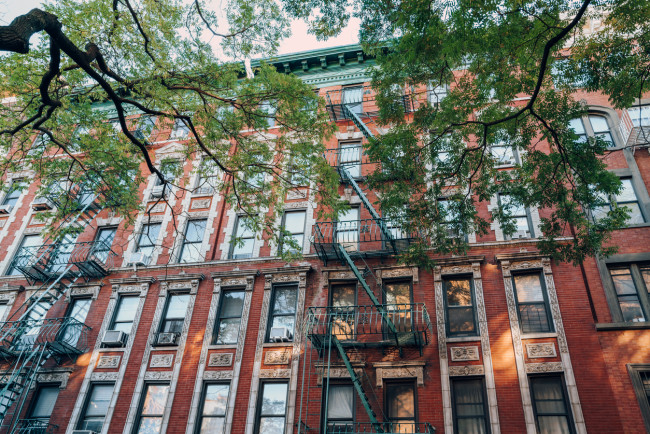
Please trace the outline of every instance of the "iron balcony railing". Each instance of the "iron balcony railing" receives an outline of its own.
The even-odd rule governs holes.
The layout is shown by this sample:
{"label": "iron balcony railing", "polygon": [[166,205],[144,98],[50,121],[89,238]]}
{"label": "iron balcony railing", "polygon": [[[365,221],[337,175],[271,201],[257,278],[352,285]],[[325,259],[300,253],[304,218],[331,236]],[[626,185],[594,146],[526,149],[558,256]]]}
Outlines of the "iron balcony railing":
{"label": "iron balcony railing", "polygon": [[[394,304],[347,306],[309,307],[306,324],[306,333],[316,348],[322,348],[329,345],[329,334],[335,336],[341,343],[367,347],[392,345],[420,347],[429,344],[432,334],[432,324],[424,303],[411,303],[409,304]],[[386,317],[394,325],[395,333],[389,326]]]}
{"label": "iron balcony railing", "polygon": [[5,336],[4,340],[0,341],[0,354],[6,358],[11,358],[24,351],[31,351],[37,348],[45,346],[56,356],[67,356],[74,357],[87,351],[88,347],[90,327],[71,317],[63,318],[31,319],[0,323],[0,336]]}
{"label": "iron balcony railing", "polygon": [[377,425],[369,422],[328,422],[325,434],[373,434],[377,433],[392,434],[435,434],[436,430],[432,425],[426,422],[409,422],[404,421],[400,422],[379,422]]}
{"label": "iron balcony railing", "polygon": [[[376,104],[376,94],[370,86],[360,86],[356,87],[349,87],[338,90],[331,90],[326,93],[326,108],[332,121],[349,120],[351,116],[343,110],[343,105],[347,105],[349,110],[359,115],[364,114],[368,116],[374,116],[378,113],[378,108]],[[404,92],[398,98],[398,102],[403,105],[404,112],[407,113],[413,112],[418,106],[418,95],[410,92]]]}
{"label": "iron balcony railing", "polygon": [[29,247],[22,247],[17,253],[12,263],[12,268],[19,271],[29,279],[35,281],[45,281],[68,270],[86,278],[94,278],[106,276],[111,268],[115,266],[117,255],[108,244],[102,241],[84,242],[75,243],[64,240],[58,243]]}
{"label": "iron balcony railing", "polygon": [[58,429],[58,425],[52,424],[46,420],[37,418],[30,418],[28,419],[19,419],[15,427],[11,432],[11,434],[52,434]]}

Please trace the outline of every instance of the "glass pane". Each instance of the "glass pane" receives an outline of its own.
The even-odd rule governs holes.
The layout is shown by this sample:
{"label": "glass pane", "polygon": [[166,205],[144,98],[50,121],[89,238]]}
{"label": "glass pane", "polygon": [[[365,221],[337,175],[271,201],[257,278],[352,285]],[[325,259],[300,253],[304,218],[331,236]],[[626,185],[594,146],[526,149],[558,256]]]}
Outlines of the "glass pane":
{"label": "glass pane", "polygon": [[113,384],[98,384],[93,386],[88,403],[85,414],[87,417],[92,416],[104,417],[106,415],[113,391]]}
{"label": "glass pane", "polygon": [[157,224],[144,225],[140,236],[138,245],[139,247],[138,251],[143,251],[141,247],[151,246],[155,245],[158,237],[161,225],[160,223],[155,223]]}
{"label": "glass pane", "polygon": [[525,275],[517,275],[513,277],[516,289],[517,299],[518,303],[535,302],[540,302],[544,301],[541,283],[539,274],[527,274]]}
{"label": "glass pane", "polygon": [[[287,383],[265,383],[263,386],[263,390],[261,410],[261,415],[284,415],[286,410],[287,390],[288,386]],[[259,432],[265,432],[264,430]]]}
{"label": "glass pane", "polygon": [[453,386],[454,400],[457,411],[457,416],[483,416],[484,409],[483,402],[483,385],[481,380],[477,379],[471,380],[457,380],[453,381]]}
{"label": "glass pane", "polygon": [[644,223],[644,219],[639,206],[637,203],[628,203],[628,204],[621,205],[629,211],[629,216],[627,220],[627,224],[639,224]]}
{"label": "glass pane", "polygon": [[143,417],[141,420],[139,429],[138,434],[157,434],[161,432],[162,421],[162,417]]}
{"label": "glass pane", "polygon": [[233,259],[240,259],[253,257],[252,256],[254,244],[254,240],[253,237],[248,239],[242,239],[241,242],[236,242],[233,248]]}
{"label": "glass pane", "polygon": [[301,211],[299,212],[289,212],[285,214],[285,225],[284,229],[294,234],[304,232],[305,220],[306,211]]}
{"label": "glass pane", "polygon": [[297,300],[297,288],[293,287],[289,288],[276,288],[274,295],[274,300],[273,313],[276,314],[291,313],[295,313]]}
{"label": "glass pane", "polygon": [[207,220],[190,220],[186,229],[185,242],[200,242],[203,240],[203,236],[205,229]]}
{"label": "glass pane", "polygon": [[537,304],[519,304],[519,310],[521,322],[522,332],[526,333],[543,332],[547,332],[551,330],[545,304],[541,303]]}
{"label": "glass pane", "polygon": [[247,217],[239,217],[237,227],[237,237],[246,238],[252,237],[254,235],[252,231],[249,229],[248,225],[250,225],[249,220]]}
{"label": "glass pane", "polygon": [[636,287],[632,278],[631,272],[629,268],[623,269],[615,269],[609,270],[616,290],[617,295],[632,294],[637,294]]}
{"label": "glass pane", "polygon": [[641,275],[644,281],[646,288],[646,290],[650,292],[650,267],[646,266],[642,267],[639,267]]}
{"label": "glass pane", "polygon": [[634,295],[630,296],[628,295],[626,296],[619,296],[618,298],[624,321],[629,322],[640,322],[645,320],[643,312],[641,308],[640,303],[638,296]]}
{"label": "glass pane", "polygon": [[645,126],[650,126],[650,106],[642,106],[640,107],[633,107],[628,110],[629,115],[631,120],[634,127]]}
{"label": "glass pane", "polygon": [[228,318],[220,320],[219,324],[219,328],[217,334],[216,344],[234,344],[238,342],[238,335],[241,322],[241,318]]}
{"label": "glass pane", "polygon": [[475,331],[473,308],[471,307],[457,307],[448,309],[449,323],[449,333],[471,333]]}
{"label": "glass pane", "polygon": [[169,390],[169,385],[155,385],[149,384],[147,388],[145,399],[143,405],[141,414],[146,415],[162,415],[164,412],[164,408],[166,403]]}
{"label": "glass pane", "polygon": [[295,317],[293,316],[277,316],[273,318],[273,319],[271,327],[286,327],[291,333],[293,335],[294,328],[295,322]]}
{"label": "glass pane", "polygon": [[352,385],[332,385],[329,387],[327,415],[328,419],[348,419],[353,420],[354,395]]}
{"label": "glass pane", "polygon": [[90,299],[75,299],[68,315],[71,318],[73,318],[80,322],[84,322],[87,316],[92,300]]}
{"label": "glass pane", "polygon": [[570,432],[567,418],[564,416],[539,416],[538,419],[540,434],[569,434]]}
{"label": "glass pane", "polygon": [[605,117],[602,116],[590,115],[589,118],[590,123],[595,134],[601,133],[609,131],[609,126]]}
{"label": "glass pane", "polygon": [[210,384],[206,386],[205,399],[203,410],[203,415],[221,416],[225,415],[230,387],[228,384]]}
{"label": "glass pane", "polygon": [[467,306],[472,304],[471,289],[470,279],[458,279],[456,280],[447,280],[446,282],[447,302],[448,306],[458,306],[463,305]]}
{"label": "glass pane", "polygon": [[187,306],[189,302],[190,296],[189,294],[177,294],[170,296],[170,298],[166,314],[166,318],[184,318],[187,310]]}
{"label": "glass pane", "polygon": [[571,120],[570,119],[569,126],[576,134],[581,135],[586,134],[582,120],[580,118],[576,118]]}
{"label": "glass pane", "polygon": [[225,417],[204,417],[201,422],[200,434],[222,434],[224,429],[224,425]]}
{"label": "glass pane", "polygon": [[285,425],[285,417],[262,417],[260,420],[259,428],[259,433],[270,434],[283,434]]}
{"label": "glass pane", "polygon": [[385,284],[385,292],[386,304],[411,304],[411,299],[410,282],[400,282],[398,283],[389,283]]}
{"label": "glass pane", "polygon": [[486,433],[485,424],[484,419],[476,418],[464,418],[458,420],[457,424],[459,433],[483,434]]}
{"label": "glass pane", "polygon": [[59,391],[59,386],[50,386],[48,387],[43,387],[38,390],[38,394],[36,402],[31,412],[30,416],[34,418],[49,418],[51,415],[55,405]]}
{"label": "glass pane", "polygon": [[621,179],[622,188],[620,192],[616,196],[617,203],[618,202],[638,201],[630,178]]}
{"label": "glass pane", "polygon": [[515,164],[514,149],[510,146],[494,146],[491,148],[491,152],[498,165],[510,165]]}
{"label": "glass pane", "polygon": [[112,227],[110,228],[104,228],[100,229],[95,241],[96,244],[95,251],[99,250],[103,250],[107,248],[110,248],[113,242],[116,232],[116,228]]}
{"label": "glass pane", "polygon": [[547,414],[549,411],[556,414],[559,412],[566,412],[566,406],[565,406],[561,379],[557,377],[540,377],[531,379],[531,383],[533,392],[533,397],[536,408],[538,414]]}
{"label": "glass pane", "polygon": [[245,295],[245,291],[227,291],[223,293],[222,304],[220,315],[222,317],[237,317],[241,316]]}
{"label": "glass pane", "polygon": [[125,296],[120,298],[119,308],[115,317],[115,321],[124,322],[122,321],[127,321],[132,322],[135,316],[139,302],[139,297],[135,296]]}
{"label": "glass pane", "polygon": [[356,301],[355,298],[356,286],[352,285],[339,285],[337,286],[333,286],[331,290],[332,292],[332,306],[339,307],[354,306]]}
{"label": "glass pane", "polygon": [[389,418],[413,418],[415,414],[415,400],[413,386],[408,384],[404,385],[394,384],[396,385],[389,385],[387,390],[388,402],[388,413]]}

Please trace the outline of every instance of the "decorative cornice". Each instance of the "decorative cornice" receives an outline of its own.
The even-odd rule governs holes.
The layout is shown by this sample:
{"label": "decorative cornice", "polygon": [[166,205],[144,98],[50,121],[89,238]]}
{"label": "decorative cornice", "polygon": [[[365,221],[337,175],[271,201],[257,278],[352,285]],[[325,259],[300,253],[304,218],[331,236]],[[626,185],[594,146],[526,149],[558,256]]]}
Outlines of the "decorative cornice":
{"label": "decorative cornice", "polygon": [[266,269],[262,269],[260,273],[267,275],[278,274],[301,273],[307,273],[312,269],[312,265],[302,265],[298,266],[289,266],[273,268]]}
{"label": "decorative cornice", "polygon": [[463,265],[475,263],[482,263],[485,259],[485,255],[473,255],[469,256],[461,256],[435,259],[435,265],[442,267],[456,265],[461,264]]}
{"label": "decorative cornice", "polygon": [[143,277],[131,276],[133,277],[121,278],[109,279],[109,282],[113,285],[135,284],[144,283],[152,284],[157,280],[153,277]]}
{"label": "decorative cornice", "polygon": [[506,262],[506,261],[510,262],[530,260],[540,260],[546,257],[538,252],[517,252],[513,253],[504,253],[495,255],[496,262]]}
{"label": "decorative cornice", "polygon": [[256,276],[260,276],[260,270],[256,269],[250,269],[246,270],[240,270],[220,271],[216,271],[211,273],[211,277],[214,279],[226,278],[231,277],[239,277]]}
{"label": "decorative cornice", "polygon": [[162,275],[158,276],[157,280],[161,282],[188,281],[197,280],[201,281],[206,277],[202,274],[198,273],[181,273],[174,275]]}

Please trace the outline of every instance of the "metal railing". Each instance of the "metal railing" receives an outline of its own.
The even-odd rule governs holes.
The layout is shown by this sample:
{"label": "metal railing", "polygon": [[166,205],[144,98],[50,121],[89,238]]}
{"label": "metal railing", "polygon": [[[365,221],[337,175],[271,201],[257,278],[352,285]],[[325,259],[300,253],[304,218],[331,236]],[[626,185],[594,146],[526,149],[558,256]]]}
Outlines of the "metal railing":
{"label": "metal railing", "polygon": [[30,319],[0,323],[0,335],[6,337],[0,343],[0,354],[6,358],[14,356],[23,351],[30,351],[45,345],[53,354],[63,356],[74,356],[84,353],[88,348],[88,336],[91,328],[83,323],[71,317],[64,318]]}
{"label": "metal railing", "polygon": [[10,434],[50,434],[58,429],[58,425],[52,424],[47,421],[43,419],[33,418],[26,419],[22,419],[18,420],[16,425]]}
{"label": "metal railing", "polygon": [[[412,303],[408,304],[394,304],[347,306],[309,307],[306,322],[306,334],[318,348],[328,344],[328,337],[330,333],[343,343],[349,343],[369,346],[374,345],[379,346],[384,345],[417,346],[427,345],[432,337],[432,324],[424,303]],[[384,316],[382,310],[386,316],[393,324],[397,333],[391,331]]]}
{"label": "metal railing", "polygon": [[373,434],[377,433],[394,434],[414,434],[418,433],[429,434],[435,434],[436,430],[432,425],[426,422],[381,422],[376,426],[369,422],[328,422],[325,432],[327,434]]}
{"label": "metal railing", "polygon": [[[347,105],[349,110],[351,110],[358,114],[363,114],[371,116],[375,116],[378,112],[378,108],[376,104],[376,92],[369,86],[350,87],[337,90],[331,90],[326,93],[326,108],[332,121],[347,120],[351,119],[349,115],[342,109],[343,105]],[[397,100],[403,107],[405,113],[410,113],[417,109],[418,105],[418,101],[423,96],[410,92],[404,92],[399,96]]]}
{"label": "metal railing", "polygon": [[58,243],[29,247],[23,247],[19,249],[12,262],[11,268],[19,271],[28,278],[37,281],[44,281],[54,275],[61,274],[71,266],[70,271],[89,278],[100,277],[107,275],[110,268],[114,267],[117,259],[117,254],[111,250],[110,245],[102,241],[82,242],[76,243],[63,241]]}

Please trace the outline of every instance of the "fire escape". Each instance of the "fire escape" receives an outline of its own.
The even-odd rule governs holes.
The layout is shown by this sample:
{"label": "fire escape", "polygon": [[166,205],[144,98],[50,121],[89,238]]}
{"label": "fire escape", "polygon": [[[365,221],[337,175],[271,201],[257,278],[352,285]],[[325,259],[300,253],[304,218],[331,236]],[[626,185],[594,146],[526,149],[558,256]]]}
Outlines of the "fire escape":
{"label": "fire escape", "polygon": [[70,187],[65,183],[54,183],[49,187],[47,196],[36,198],[32,206],[45,209],[72,205],[73,211],[60,224],[58,228],[69,234],[58,238],[46,240],[43,245],[32,247],[23,247],[15,254],[11,267],[23,274],[30,286],[38,286],[13,313],[7,322],[0,323],[0,358],[10,367],[0,374],[0,427],[8,433],[32,433],[45,434],[56,428],[47,421],[36,418],[25,418],[23,412],[30,390],[37,380],[37,376],[51,359],[50,365],[61,364],[67,361],[75,361],[77,357],[87,351],[89,327],[72,317],[56,318],[46,318],[49,309],[70,290],[75,283],[100,278],[107,275],[117,256],[104,242],[75,242],[74,236],[81,233],[102,209],[97,200],[97,195],[77,186]]}
{"label": "fire escape", "polygon": [[[342,263],[352,272],[370,303],[363,305],[343,305],[319,307],[309,307],[304,327],[307,338],[303,368],[298,433],[314,432],[332,434],[383,433],[435,433],[435,428],[426,422],[391,420],[383,410],[374,382],[365,371],[364,349],[395,352],[402,359],[415,348],[421,357],[423,348],[431,340],[432,326],[424,303],[387,304],[383,288],[379,285],[366,259],[381,259],[395,255],[407,247],[413,238],[379,214],[360,185],[363,181],[362,172],[362,149],[342,146],[338,150],[326,152],[325,157],[337,170],[344,186],[354,191],[372,218],[354,220],[317,222],[313,228],[312,243],[319,257],[325,265],[331,262]],[[351,121],[369,141],[373,136],[370,126],[376,113],[364,111],[365,107],[373,107],[374,99],[371,89],[359,87],[349,96],[345,90],[327,92],[327,109],[332,121]],[[354,415],[348,420],[329,418],[328,406],[337,404],[330,402],[330,386],[338,384],[336,378],[349,379],[356,394]],[[413,111],[413,101],[409,95],[403,95],[402,100],[406,113]]]}

